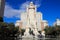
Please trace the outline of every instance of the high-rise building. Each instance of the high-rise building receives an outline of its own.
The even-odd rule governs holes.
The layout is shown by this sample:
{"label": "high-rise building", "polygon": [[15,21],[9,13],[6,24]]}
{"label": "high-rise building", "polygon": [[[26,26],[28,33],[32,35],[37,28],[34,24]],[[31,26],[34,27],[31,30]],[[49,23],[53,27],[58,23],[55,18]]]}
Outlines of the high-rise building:
{"label": "high-rise building", "polygon": [[46,26],[48,26],[48,24],[46,20],[43,20],[42,15],[42,13],[41,12],[37,12],[37,7],[32,3],[34,2],[30,2],[30,3],[26,9],[26,12],[21,13],[21,20],[20,20],[22,23],[22,27],[21,27],[19,23],[21,22],[18,22],[18,23],[20,27],[26,29],[27,28],[31,28],[31,30],[35,30],[35,29],[39,31],[43,30],[45,27]]}
{"label": "high-rise building", "polygon": [[55,25],[60,26],[60,19],[57,19],[56,22],[53,23],[54,27]]}
{"label": "high-rise building", "polygon": [[3,21],[4,12],[5,0],[0,0],[0,21]]}

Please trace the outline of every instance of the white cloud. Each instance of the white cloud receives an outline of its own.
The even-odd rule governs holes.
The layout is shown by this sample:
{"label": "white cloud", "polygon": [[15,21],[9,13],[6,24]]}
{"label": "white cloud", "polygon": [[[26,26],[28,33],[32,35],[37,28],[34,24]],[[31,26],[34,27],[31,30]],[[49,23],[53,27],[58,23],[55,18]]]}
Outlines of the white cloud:
{"label": "white cloud", "polygon": [[20,10],[13,9],[11,6],[7,5],[5,5],[5,7],[4,16],[9,18],[14,16],[18,16],[19,13],[20,15]]}
{"label": "white cloud", "polygon": [[8,18],[15,17],[21,18],[20,17],[20,15],[21,13],[26,11],[26,5],[28,5],[28,2],[26,2],[20,5],[20,9],[19,10],[15,9],[13,9],[10,5],[6,3],[5,7],[4,16]]}
{"label": "white cloud", "polygon": [[[25,12],[26,10],[27,4],[28,6],[30,2],[28,1],[26,1],[26,2],[20,5],[20,9],[19,10],[15,9],[13,9],[10,5],[6,3],[5,7],[4,16],[9,18],[13,17],[17,17],[20,18],[20,14],[21,12]],[[41,5],[37,4],[37,7]]]}

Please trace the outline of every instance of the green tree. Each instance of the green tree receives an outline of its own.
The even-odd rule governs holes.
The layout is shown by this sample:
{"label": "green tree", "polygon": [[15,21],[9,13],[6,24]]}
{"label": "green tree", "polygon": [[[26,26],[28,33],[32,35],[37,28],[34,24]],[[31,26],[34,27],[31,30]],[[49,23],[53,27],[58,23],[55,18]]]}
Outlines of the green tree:
{"label": "green tree", "polygon": [[60,26],[55,25],[57,26],[55,26],[56,35],[60,35]]}
{"label": "green tree", "polygon": [[47,27],[43,30],[45,30],[45,35],[47,35],[51,37],[56,37],[56,31],[54,26],[51,26]]}
{"label": "green tree", "polygon": [[[19,34],[18,33],[18,29],[19,31],[18,27],[15,27],[13,23],[10,23],[0,22],[0,38],[1,40],[5,40],[6,39],[7,40],[11,40],[15,38],[16,36],[16,39]],[[11,36],[12,36],[12,37],[11,38]],[[4,39],[3,39],[3,38],[4,38]]]}

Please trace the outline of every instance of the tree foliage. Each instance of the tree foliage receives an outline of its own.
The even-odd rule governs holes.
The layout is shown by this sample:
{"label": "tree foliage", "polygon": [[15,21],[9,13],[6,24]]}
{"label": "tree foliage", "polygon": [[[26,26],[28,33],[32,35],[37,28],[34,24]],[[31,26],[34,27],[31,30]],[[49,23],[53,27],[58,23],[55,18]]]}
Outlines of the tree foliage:
{"label": "tree foliage", "polygon": [[45,28],[44,31],[45,29],[45,34],[47,35],[51,35],[52,36],[53,35],[55,37],[59,35],[60,35],[60,26],[56,26],[58,25],[54,26],[50,26]]}
{"label": "tree foliage", "polygon": [[[0,39],[2,40],[14,40],[14,38],[17,38],[19,32],[18,27],[15,27],[13,23],[10,23],[0,22]],[[4,38],[5,39],[3,39],[3,38]]]}

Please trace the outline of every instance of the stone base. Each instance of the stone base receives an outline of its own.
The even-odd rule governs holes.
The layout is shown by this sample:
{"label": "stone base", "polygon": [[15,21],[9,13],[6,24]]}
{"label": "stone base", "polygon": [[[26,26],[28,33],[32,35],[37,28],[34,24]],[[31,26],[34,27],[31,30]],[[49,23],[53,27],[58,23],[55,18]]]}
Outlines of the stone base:
{"label": "stone base", "polygon": [[32,35],[29,35],[25,36],[21,36],[24,38],[32,38],[34,36]]}
{"label": "stone base", "polygon": [[29,32],[25,32],[24,35],[25,36],[30,36]]}
{"label": "stone base", "polygon": [[38,37],[36,36],[31,35],[29,36],[22,36],[22,40],[38,40]]}

